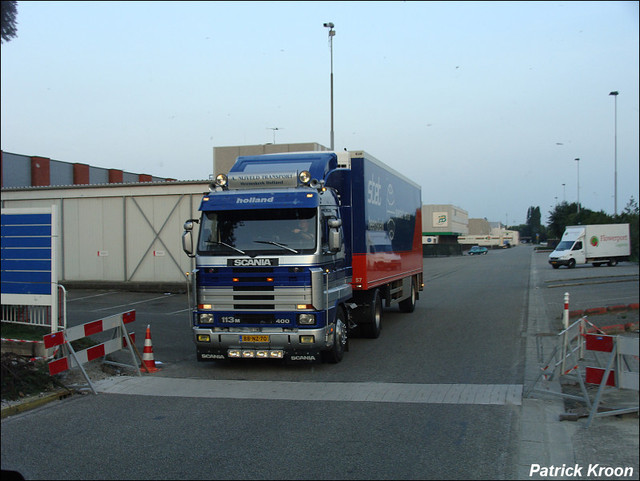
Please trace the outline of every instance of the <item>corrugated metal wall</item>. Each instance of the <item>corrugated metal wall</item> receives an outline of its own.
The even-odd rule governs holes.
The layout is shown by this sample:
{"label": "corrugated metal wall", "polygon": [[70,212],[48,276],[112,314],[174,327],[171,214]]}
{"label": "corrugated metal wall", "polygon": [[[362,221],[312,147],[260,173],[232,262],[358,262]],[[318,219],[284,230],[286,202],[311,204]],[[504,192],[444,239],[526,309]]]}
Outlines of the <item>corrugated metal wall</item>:
{"label": "corrugated metal wall", "polygon": [[60,214],[61,232],[59,243],[60,281],[64,284],[96,285],[152,288],[167,285],[186,285],[186,273],[192,269],[192,260],[185,255],[182,249],[181,237],[186,219],[199,217],[198,207],[203,193],[208,191],[208,182],[179,182],[156,184],[143,184],[2,190],[2,207],[39,207],[56,205]]}

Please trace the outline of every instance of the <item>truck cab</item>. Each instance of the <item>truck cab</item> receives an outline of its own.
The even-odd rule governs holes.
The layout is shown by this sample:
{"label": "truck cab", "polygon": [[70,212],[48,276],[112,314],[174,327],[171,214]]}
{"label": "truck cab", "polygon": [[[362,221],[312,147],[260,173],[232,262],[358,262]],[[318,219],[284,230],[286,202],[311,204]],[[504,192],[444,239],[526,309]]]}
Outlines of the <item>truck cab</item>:
{"label": "truck cab", "polygon": [[577,264],[584,264],[586,261],[586,254],[584,248],[585,228],[567,228],[564,233],[560,243],[556,247],[554,251],[549,256],[549,262],[555,270],[563,265],[572,268]]}
{"label": "truck cab", "polygon": [[[325,186],[322,180],[327,171],[337,167],[335,157],[302,155],[289,159],[276,159],[266,163],[264,158],[241,157],[228,174],[219,176],[201,202],[201,219],[187,221],[182,243],[186,253],[196,258],[196,268],[192,277],[194,304],[192,320],[198,360],[211,360],[227,358],[289,358],[295,360],[313,360],[320,356],[331,362],[339,362],[347,345],[347,320],[342,303],[351,296],[351,270],[345,261],[341,212],[336,191]],[[201,224],[194,252],[192,233],[195,222]]]}

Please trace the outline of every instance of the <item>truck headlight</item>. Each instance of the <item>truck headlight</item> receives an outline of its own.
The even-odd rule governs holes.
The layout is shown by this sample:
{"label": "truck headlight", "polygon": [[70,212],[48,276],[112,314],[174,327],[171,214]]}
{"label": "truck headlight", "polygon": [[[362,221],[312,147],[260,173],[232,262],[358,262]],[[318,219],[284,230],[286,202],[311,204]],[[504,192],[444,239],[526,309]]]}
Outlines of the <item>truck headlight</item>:
{"label": "truck headlight", "polygon": [[315,319],[315,314],[312,314],[304,313],[302,314],[298,314],[297,319],[298,324],[301,325],[311,325],[315,324],[316,320]]}
{"label": "truck headlight", "polygon": [[200,324],[213,324],[214,320],[213,314],[209,313],[203,313],[199,314],[199,320]]}

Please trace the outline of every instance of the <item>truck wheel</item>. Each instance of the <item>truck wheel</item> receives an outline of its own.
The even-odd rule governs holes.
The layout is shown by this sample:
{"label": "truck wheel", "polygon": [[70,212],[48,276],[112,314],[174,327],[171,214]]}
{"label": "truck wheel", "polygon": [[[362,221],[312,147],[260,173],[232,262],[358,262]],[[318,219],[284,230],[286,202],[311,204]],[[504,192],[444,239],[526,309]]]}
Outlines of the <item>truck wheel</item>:
{"label": "truck wheel", "polygon": [[411,292],[408,298],[404,300],[399,302],[399,307],[400,311],[406,313],[410,313],[415,310],[416,296],[416,292],[413,279],[412,278],[411,287]]}
{"label": "truck wheel", "polygon": [[330,350],[322,352],[323,361],[334,364],[339,363],[342,359],[346,348],[347,338],[347,326],[346,326],[344,310],[340,307],[339,307],[336,314],[334,339],[332,348]]}
{"label": "truck wheel", "polygon": [[570,259],[568,263],[568,268],[570,269],[575,267],[576,263],[575,259]]}
{"label": "truck wheel", "polygon": [[609,266],[616,266],[618,263],[617,259],[610,259],[608,263]]}
{"label": "truck wheel", "polygon": [[560,266],[556,264],[554,264],[552,265],[553,269],[558,269]]}
{"label": "truck wheel", "polygon": [[374,289],[370,295],[368,306],[364,307],[358,322],[362,336],[366,338],[378,338],[381,330],[382,312],[382,299],[378,289]]}

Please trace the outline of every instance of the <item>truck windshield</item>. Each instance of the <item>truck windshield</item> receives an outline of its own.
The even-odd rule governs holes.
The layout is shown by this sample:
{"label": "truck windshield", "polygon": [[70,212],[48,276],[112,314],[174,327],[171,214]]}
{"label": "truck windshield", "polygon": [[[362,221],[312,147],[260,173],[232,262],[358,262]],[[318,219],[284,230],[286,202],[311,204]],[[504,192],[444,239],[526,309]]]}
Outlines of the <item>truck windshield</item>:
{"label": "truck windshield", "polygon": [[198,245],[198,254],[203,255],[233,255],[244,254],[250,256],[279,254],[312,254],[316,249],[317,228],[316,223],[316,209],[260,209],[255,210],[204,212],[203,214]]}
{"label": "truck windshield", "polygon": [[558,251],[563,251],[571,249],[571,248],[574,243],[573,239],[572,241],[562,241],[556,246],[555,250]]}

